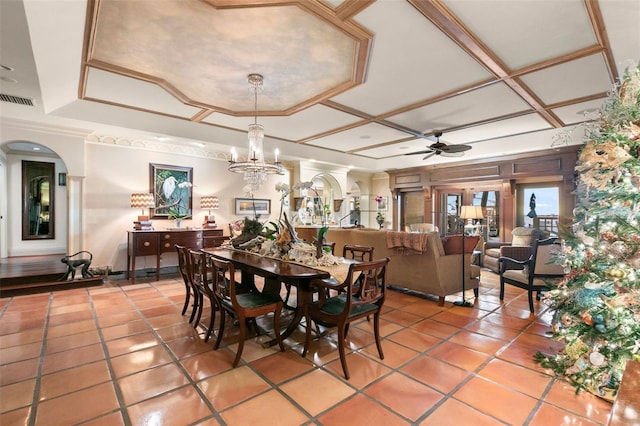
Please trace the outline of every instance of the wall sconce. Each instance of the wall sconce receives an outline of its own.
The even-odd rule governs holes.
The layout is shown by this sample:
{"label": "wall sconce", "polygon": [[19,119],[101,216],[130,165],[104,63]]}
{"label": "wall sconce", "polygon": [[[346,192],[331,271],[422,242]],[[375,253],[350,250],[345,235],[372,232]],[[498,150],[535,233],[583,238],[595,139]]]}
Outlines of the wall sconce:
{"label": "wall sconce", "polygon": [[144,215],[144,209],[147,208],[149,209],[155,207],[155,201],[153,193],[132,193],[131,196],[131,208],[142,208],[142,214],[138,216],[137,221],[134,221],[134,229],[139,230],[149,230],[153,229],[152,225],[152,221],[149,219],[149,215]]}
{"label": "wall sconce", "polygon": [[219,198],[216,196],[203,196],[201,198],[200,207],[203,209],[208,209],[209,214],[205,216],[205,220],[202,225],[203,227],[212,228],[218,227],[215,221],[215,216],[211,214],[211,209],[219,209]]}

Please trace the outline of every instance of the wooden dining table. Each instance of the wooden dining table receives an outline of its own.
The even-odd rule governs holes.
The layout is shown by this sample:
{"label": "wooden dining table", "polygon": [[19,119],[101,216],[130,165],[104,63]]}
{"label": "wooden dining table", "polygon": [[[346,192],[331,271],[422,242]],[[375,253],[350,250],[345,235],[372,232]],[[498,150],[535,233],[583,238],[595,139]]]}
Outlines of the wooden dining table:
{"label": "wooden dining table", "polygon": [[[241,286],[250,288],[254,291],[258,291],[255,282],[255,276],[260,276],[264,278],[264,286],[261,291],[268,293],[279,294],[282,283],[288,284],[296,287],[296,306],[293,319],[281,334],[283,340],[289,337],[297,328],[303,317],[303,306],[312,300],[311,281],[315,279],[324,279],[332,276],[329,272],[299,263],[267,257],[245,251],[228,248],[215,248],[202,250],[216,258],[231,262],[236,270],[241,271]],[[271,346],[275,344],[275,339],[266,343],[265,346]],[[342,260],[346,264],[355,262],[351,260]]]}

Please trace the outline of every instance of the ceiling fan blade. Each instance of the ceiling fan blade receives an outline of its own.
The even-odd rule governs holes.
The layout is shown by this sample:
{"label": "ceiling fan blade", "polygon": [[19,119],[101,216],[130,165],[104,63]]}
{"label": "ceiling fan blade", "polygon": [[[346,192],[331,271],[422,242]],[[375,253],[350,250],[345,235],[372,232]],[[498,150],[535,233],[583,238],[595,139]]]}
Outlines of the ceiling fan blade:
{"label": "ceiling fan blade", "polygon": [[441,148],[440,148],[443,152],[450,153],[459,153],[470,150],[472,147],[469,145],[464,145],[460,144],[462,145],[447,145]]}
{"label": "ceiling fan blade", "polygon": [[424,154],[433,153],[435,152],[431,149],[427,149],[427,150],[420,151],[409,153],[403,154],[406,155],[411,155]]}
{"label": "ceiling fan blade", "polygon": [[441,154],[444,157],[460,157],[464,156],[464,151],[442,151]]}
{"label": "ceiling fan blade", "polygon": [[427,155],[424,158],[423,156],[423,160],[425,160],[437,154],[437,152],[433,151],[431,152]]}

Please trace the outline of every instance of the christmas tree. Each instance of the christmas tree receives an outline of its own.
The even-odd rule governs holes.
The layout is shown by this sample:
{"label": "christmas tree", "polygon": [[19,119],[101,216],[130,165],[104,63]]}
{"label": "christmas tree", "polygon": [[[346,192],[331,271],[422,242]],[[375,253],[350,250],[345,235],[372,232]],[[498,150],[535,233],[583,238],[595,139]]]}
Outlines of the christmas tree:
{"label": "christmas tree", "polygon": [[615,395],[628,360],[640,360],[640,99],[640,66],[627,70],[621,82],[615,87],[601,111],[597,128],[580,151],[576,171],[577,180],[575,217],[572,229],[564,233],[563,261],[570,271],[559,285],[546,294],[545,300],[553,309],[552,332],[553,338],[564,343],[564,348],[557,354],[537,354],[536,359],[545,367],[564,377],[576,387],[576,391],[586,390],[611,401]]}

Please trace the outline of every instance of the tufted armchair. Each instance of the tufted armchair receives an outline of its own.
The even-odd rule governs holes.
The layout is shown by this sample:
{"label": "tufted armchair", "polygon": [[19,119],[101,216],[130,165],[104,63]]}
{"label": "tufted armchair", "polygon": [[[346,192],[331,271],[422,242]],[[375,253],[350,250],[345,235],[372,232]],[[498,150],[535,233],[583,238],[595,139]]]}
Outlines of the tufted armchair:
{"label": "tufted armchair", "polygon": [[531,246],[534,240],[545,237],[544,232],[537,228],[516,227],[512,231],[512,242],[485,242],[482,257],[482,263],[484,267],[489,269],[496,273],[499,273],[499,257],[507,257],[518,260],[526,260],[531,254]]}

